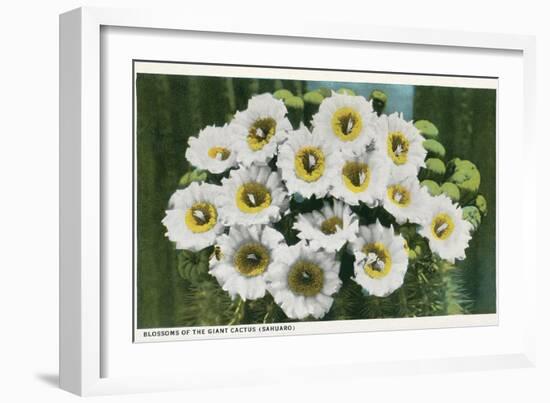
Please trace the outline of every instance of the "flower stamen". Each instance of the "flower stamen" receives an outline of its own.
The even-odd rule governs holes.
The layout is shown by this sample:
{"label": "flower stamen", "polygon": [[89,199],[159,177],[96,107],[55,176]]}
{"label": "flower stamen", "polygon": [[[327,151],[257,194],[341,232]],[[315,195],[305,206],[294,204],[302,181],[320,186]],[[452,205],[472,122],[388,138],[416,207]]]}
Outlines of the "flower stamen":
{"label": "flower stamen", "polygon": [[410,145],[409,141],[403,133],[399,131],[389,133],[387,140],[387,151],[388,155],[396,165],[402,165],[406,163],[408,158],[408,153]]}
{"label": "flower stamen", "polygon": [[308,159],[309,165],[309,169],[312,170],[315,168],[316,163],[316,159],[314,155],[310,154],[308,157],[309,161]]}
{"label": "flower stamen", "polygon": [[391,269],[391,256],[389,251],[384,244],[378,242],[368,244],[363,247],[363,252],[366,256],[364,265],[363,267],[366,274],[372,278],[379,279],[388,275]]}
{"label": "flower stamen", "polygon": [[230,156],[232,152],[228,149],[224,147],[220,147],[216,146],[217,147],[213,147],[208,150],[208,155],[210,158],[215,159],[219,161],[223,161],[227,160]]}
{"label": "flower stamen", "polygon": [[321,224],[320,228],[322,232],[326,235],[330,235],[334,234],[343,228],[343,221],[341,218],[334,216],[323,221]]}
{"label": "flower stamen", "polygon": [[445,240],[451,235],[454,230],[454,223],[451,217],[444,213],[440,213],[435,216],[432,221],[431,227],[432,233],[436,239],[441,240]]}
{"label": "flower stamen", "polygon": [[236,269],[239,273],[246,277],[254,277],[263,274],[268,266],[270,259],[270,255],[268,249],[263,244],[254,242],[244,244],[239,247],[234,256],[233,262]]}
{"label": "flower stamen", "polygon": [[321,292],[324,282],[324,277],[322,269],[315,263],[305,260],[298,260],[290,269],[287,279],[289,288],[293,293],[307,297],[315,296]]}
{"label": "flower stamen", "polygon": [[334,135],[343,141],[353,141],[360,135],[362,128],[362,122],[360,114],[355,109],[348,107],[343,107],[334,112],[332,119],[332,127]]}
{"label": "flower stamen", "polygon": [[206,223],[206,217],[204,213],[201,210],[197,209],[193,211],[193,216],[197,218],[198,220],[199,221],[204,223],[205,221]]}
{"label": "flower stamen", "polygon": [[325,156],[323,152],[320,148],[312,146],[306,146],[301,148],[296,152],[294,161],[296,176],[301,179],[307,182],[314,182],[318,180],[323,176],[325,169]]}
{"label": "flower stamen", "polygon": [[271,138],[275,135],[276,131],[277,123],[274,119],[270,117],[257,119],[250,127],[247,138],[247,142],[251,150],[256,151],[263,149],[264,146],[270,142]]}
{"label": "flower stamen", "polygon": [[342,178],[346,188],[355,193],[359,193],[364,191],[368,188],[370,180],[370,171],[368,165],[364,163],[353,161],[347,161],[342,170]]}
{"label": "flower stamen", "polygon": [[240,186],[235,195],[237,207],[242,211],[246,213],[258,213],[271,205],[272,199],[269,189],[263,184],[256,182],[249,182]]}
{"label": "flower stamen", "polygon": [[185,218],[185,222],[187,226],[192,232],[197,233],[202,233],[207,231],[213,228],[217,221],[217,211],[215,207],[211,203],[205,202],[198,202],[193,205],[186,211]]}
{"label": "flower stamen", "polygon": [[405,187],[399,184],[395,184],[387,187],[387,195],[389,200],[399,207],[407,207],[411,202],[411,192]]}

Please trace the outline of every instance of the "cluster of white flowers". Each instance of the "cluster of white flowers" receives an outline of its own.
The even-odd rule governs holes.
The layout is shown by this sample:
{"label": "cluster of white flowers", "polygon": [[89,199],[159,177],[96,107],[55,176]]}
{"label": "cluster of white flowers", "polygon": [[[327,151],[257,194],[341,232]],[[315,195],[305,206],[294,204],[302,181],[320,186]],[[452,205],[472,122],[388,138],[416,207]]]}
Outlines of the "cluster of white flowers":
{"label": "cluster of white flowers", "polygon": [[[335,253],[346,245],[355,258],[353,279],[369,294],[384,297],[402,286],[409,262],[406,240],[391,227],[383,227],[379,222],[360,227],[358,218],[350,207],[361,203],[371,208],[382,206],[400,224],[417,223],[418,233],[428,239],[431,251],[447,260],[464,259],[472,225],[463,219],[461,208],[444,195],[433,197],[421,186],[417,177],[426,157],[422,136],[413,124],[397,113],[378,116],[364,97],[333,93],[324,99],[312,121],[312,133],[303,125],[294,131],[289,121],[285,104],[268,93],[250,98],[246,111],[238,112],[231,123],[223,127],[207,127],[189,141],[186,158],[195,167],[217,175],[230,170],[219,185],[194,183],[174,194],[163,222],[170,240],[180,249],[198,250],[215,244],[218,251],[211,258],[209,272],[232,297],[239,295],[242,299],[262,298],[268,291],[289,318],[323,317],[331,307],[334,295],[340,288],[340,264]],[[282,234],[271,226],[289,213],[289,199],[296,194],[301,198],[325,198],[322,209],[297,215],[293,227],[298,233],[299,243],[288,247]]]}

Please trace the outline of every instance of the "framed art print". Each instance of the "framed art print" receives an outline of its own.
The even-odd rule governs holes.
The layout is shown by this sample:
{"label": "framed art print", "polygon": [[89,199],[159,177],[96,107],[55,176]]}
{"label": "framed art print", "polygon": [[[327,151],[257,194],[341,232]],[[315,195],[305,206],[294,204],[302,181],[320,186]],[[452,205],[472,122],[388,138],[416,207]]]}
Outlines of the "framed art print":
{"label": "framed art print", "polygon": [[298,26],[200,17],[187,14],[87,8],[64,13],[60,18],[60,385],[66,390],[86,395],[285,382],[346,380],[353,376],[533,366],[534,355],[534,283],[537,267],[528,239],[537,218],[526,197],[535,186],[533,171],[533,39],[524,36],[385,28],[336,23],[329,28],[311,19]]}
{"label": "framed art print", "polygon": [[369,319],[430,318],[419,327],[486,325],[497,324],[496,271],[496,122],[497,78],[486,78],[394,75],[364,72],[134,61],[135,85],[134,222],[135,342],[205,338],[341,332],[369,330]]}

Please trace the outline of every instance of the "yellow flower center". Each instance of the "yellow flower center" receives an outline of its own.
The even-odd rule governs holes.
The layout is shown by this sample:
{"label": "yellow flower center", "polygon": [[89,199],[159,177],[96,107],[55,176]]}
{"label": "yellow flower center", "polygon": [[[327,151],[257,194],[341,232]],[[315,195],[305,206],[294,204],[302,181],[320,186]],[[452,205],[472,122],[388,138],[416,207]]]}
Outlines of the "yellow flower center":
{"label": "yellow flower center", "polygon": [[199,202],[194,204],[186,211],[185,218],[185,222],[188,228],[194,233],[202,233],[208,231],[214,227],[217,221],[217,211],[213,204],[206,202]]}
{"label": "yellow flower center", "polygon": [[367,164],[359,162],[353,161],[347,161],[342,170],[342,176],[344,184],[348,190],[354,193],[360,193],[364,191],[368,188],[370,180],[370,170]]}
{"label": "yellow flower center", "polygon": [[321,292],[324,282],[323,270],[316,264],[312,262],[304,260],[299,260],[290,268],[287,279],[289,288],[293,293],[307,297],[315,296]]}
{"label": "yellow flower center", "polygon": [[411,195],[410,191],[403,186],[398,184],[387,187],[387,194],[389,199],[395,204],[400,207],[407,207],[411,202]]}
{"label": "yellow flower center", "polygon": [[236,193],[236,202],[238,207],[242,212],[249,213],[258,213],[271,205],[272,198],[268,188],[263,184],[256,182],[249,182],[240,186]]}
{"label": "yellow flower center", "polygon": [[360,135],[362,128],[362,120],[360,114],[355,109],[348,107],[342,107],[334,112],[331,123],[333,132],[341,141],[353,141]]}
{"label": "yellow flower center", "polygon": [[325,220],[322,222],[320,227],[322,232],[327,235],[335,234],[338,230],[343,228],[343,222],[341,218],[335,216]]}
{"label": "yellow flower center", "polygon": [[387,151],[388,155],[393,161],[397,165],[404,165],[407,161],[409,148],[410,144],[409,141],[403,133],[399,131],[389,133],[387,140]]}
{"label": "yellow flower center", "polygon": [[247,138],[248,145],[251,150],[256,151],[260,150],[267,144],[268,144],[272,137],[275,136],[277,123],[272,117],[268,117],[266,118],[261,118],[257,120],[250,126]]}
{"label": "yellow flower center", "polygon": [[228,159],[231,153],[232,152],[228,149],[224,147],[219,147],[215,146],[217,147],[213,147],[208,150],[208,156],[213,159],[224,161]]}
{"label": "yellow flower center", "polygon": [[268,266],[270,259],[269,251],[265,246],[259,243],[250,243],[240,246],[234,256],[234,266],[239,273],[247,277],[254,277],[263,274]]}
{"label": "yellow flower center", "polygon": [[444,213],[440,213],[435,216],[432,221],[431,226],[432,235],[439,240],[444,240],[448,238],[452,233],[454,231],[455,225],[451,217]]}
{"label": "yellow flower center", "polygon": [[296,175],[301,179],[307,182],[314,182],[321,178],[325,169],[325,158],[324,154],[320,148],[309,146],[299,148],[295,155],[295,167]]}
{"label": "yellow flower center", "polygon": [[366,261],[364,268],[365,273],[370,277],[374,279],[379,279],[388,275],[391,271],[392,261],[389,250],[385,246],[385,245],[379,242],[366,244],[363,248],[363,252],[366,256]]}

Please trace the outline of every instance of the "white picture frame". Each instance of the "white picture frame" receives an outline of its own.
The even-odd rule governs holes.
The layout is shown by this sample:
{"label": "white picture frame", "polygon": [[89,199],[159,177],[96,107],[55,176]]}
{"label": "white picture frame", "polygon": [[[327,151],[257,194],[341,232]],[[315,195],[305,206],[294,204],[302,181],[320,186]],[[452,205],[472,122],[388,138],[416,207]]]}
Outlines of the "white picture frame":
{"label": "white picture frame", "polygon": [[[312,41],[346,41],[357,44],[368,43],[409,46],[412,52],[428,47],[443,49],[469,49],[481,54],[490,51],[515,53],[521,65],[522,75],[512,75],[519,88],[523,88],[521,114],[512,119],[522,132],[522,159],[526,173],[533,164],[534,137],[535,41],[529,36],[422,30],[390,27],[372,27],[360,24],[328,25],[312,20],[299,25],[250,21],[245,25],[236,18],[222,20],[201,18],[187,14],[174,14],[167,11],[135,10],[114,10],[99,8],[81,8],[61,15],[60,20],[60,360],[60,384],[62,388],[80,395],[90,395],[164,390],[232,384],[246,385],[247,381],[239,379],[223,367],[206,382],[200,377],[208,371],[199,361],[198,354],[189,358],[197,369],[193,375],[178,375],[172,370],[155,376],[126,373],[123,366],[117,371],[107,370],[106,362],[113,353],[104,329],[109,312],[102,280],[105,240],[102,236],[102,190],[107,176],[100,133],[103,129],[101,92],[107,90],[102,87],[102,30],[109,27],[234,35],[254,37],[256,41],[268,40]],[[401,360],[395,357],[383,362],[369,361],[360,355],[349,361],[328,361],[325,366],[338,369],[339,378],[352,374],[364,376],[376,373],[415,373],[419,371],[439,371],[532,366],[535,360],[535,317],[515,315],[500,326],[504,329],[499,350],[484,353],[482,348],[446,354],[438,352]],[[524,259],[520,281],[523,312],[535,312],[535,284],[527,279],[537,277],[534,253]],[[500,227],[498,231],[519,231],[522,249],[527,247],[526,233],[535,233],[535,211],[524,205],[520,212],[523,218],[515,228]],[[284,373],[276,376],[278,382],[291,380],[297,376],[323,379],[323,367],[309,368],[306,375],[298,360],[287,362]],[[220,340],[218,345],[245,353],[245,348],[261,349],[265,340]],[[149,346],[143,357],[154,355],[164,357],[177,347],[171,343]],[[254,383],[272,381],[273,370],[266,369],[264,374],[254,379]],[[499,167],[499,187],[514,174]],[[534,176],[525,175],[521,184],[527,189],[536,180]],[[317,336],[293,336],[297,345]],[[499,157],[508,150],[507,142],[500,142]],[[213,347],[213,342],[199,342],[196,348]],[[508,248],[500,248],[498,260],[502,260]],[[504,212],[501,208],[497,219],[500,224]],[[348,339],[352,344],[365,334]],[[418,337],[429,337],[428,329]],[[331,343],[334,338],[326,338],[324,342]]]}

